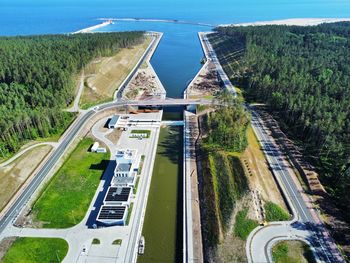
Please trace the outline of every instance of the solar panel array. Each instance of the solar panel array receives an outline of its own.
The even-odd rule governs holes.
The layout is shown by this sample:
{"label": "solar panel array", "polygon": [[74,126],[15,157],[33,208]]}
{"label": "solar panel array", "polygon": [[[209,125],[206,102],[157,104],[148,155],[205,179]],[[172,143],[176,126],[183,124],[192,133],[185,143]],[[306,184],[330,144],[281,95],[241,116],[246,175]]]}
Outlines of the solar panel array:
{"label": "solar panel array", "polygon": [[123,219],[125,211],[126,211],[126,206],[102,206],[99,214],[98,219],[103,220],[110,219],[119,220]]}
{"label": "solar panel array", "polygon": [[105,198],[105,202],[127,202],[131,191],[131,188],[129,187],[110,187],[107,194]]}

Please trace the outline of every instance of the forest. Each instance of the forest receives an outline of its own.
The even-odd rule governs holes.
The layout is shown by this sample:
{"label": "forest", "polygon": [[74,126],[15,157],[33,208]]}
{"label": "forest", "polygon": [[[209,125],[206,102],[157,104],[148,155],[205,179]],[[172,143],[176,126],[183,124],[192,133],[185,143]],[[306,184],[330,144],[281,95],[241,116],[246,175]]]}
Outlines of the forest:
{"label": "forest", "polygon": [[306,27],[292,26],[218,27],[216,36],[211,40],[215,42],[215,38],[220,39],[222,44],[216,47],[217,53],[222,49],[231,48],[231,53],[223,58],[229,66],[225,68],[234,84],[242,88],[246,99],[250,102],[259,102],[266,103],[271,111],[276,113],[288,132],[293,138],[302,143],[310,159],[319,170],[321,177],[328,191],[338,202],[349,219],[350,215],[350,69],[350,23],[345,22]]}
{"label": "forest", "polygon": [[203,141],[202,146],[208,151],[213,151],[222,150],[236,152],[243,152],[247,146],[247,136],[246,134],[250,118],[249,114],[242,105],[240,100],[235,99],[229,92],[224,91],[219,95],[218,99],[221,105],[227,105],[225,106],[220,106],[214,111],[206,115],[206,129],[208,132],[207,137]]}
{"label": "forest", "polygon": [[15,152],[27,141],[57,135],[65,130],[75,116],[71,113],[62,110],[73,101],[75,87],[74,76],[94,58],[113,55],[121,48],[127,48],[140,43],[143,39],[143,32],[122,32],[117,33],[80,34],[6,37],[0,37],[0,158],[5,158]]}

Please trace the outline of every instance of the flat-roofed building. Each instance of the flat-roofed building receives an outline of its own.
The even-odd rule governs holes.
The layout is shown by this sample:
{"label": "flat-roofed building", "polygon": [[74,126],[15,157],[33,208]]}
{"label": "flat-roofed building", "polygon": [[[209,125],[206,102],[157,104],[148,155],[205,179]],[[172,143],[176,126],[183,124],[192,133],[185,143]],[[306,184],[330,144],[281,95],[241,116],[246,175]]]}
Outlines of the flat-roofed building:
{"label": "flat-roofed building", "polygon": [[108,190],[104,200],[104,204],[107,205],[129,205],[130,201],[131,188],[129,187],[115,187],[111,186]]}
{"label": "flat-roofed building", "polygon": [[118,177],[125,177],[132,176],[131,170],[132,164],[126,163],[117,163],[116,165],[115,172],[115,176]]}
{"label": "flat-roofed building", "polygon": [[138,172],[140,161],[140,157],[135,149],[121,149],[116,151],[116,167],[114,171],[114,176],[119,177],[133,177]]}
{"label": "flat-roofed building", "polygon": [[136,176],[126,177],[119,177],[113,176],[111,183],[112,186],[126,187],[130,187],[133,188],[135,186]]}
{"label": "flat-roofed building", "polygon": [[128,207],[124,205],[103,205],[101,207],[96,220],[106,225],[125,225],[128,212]]}
{"label": "flat-roofed building", "polygon": [[94,142],[94,143],[91,148],[91,152],[96,152],[99,147],[99,142]]}
{"label": "flat-roofed building", "polygon": [[113,129],[117,127],[118,123],[120,118],[119,115],[113,115],[109,121],[108,123],[108,127],[109,129]]}

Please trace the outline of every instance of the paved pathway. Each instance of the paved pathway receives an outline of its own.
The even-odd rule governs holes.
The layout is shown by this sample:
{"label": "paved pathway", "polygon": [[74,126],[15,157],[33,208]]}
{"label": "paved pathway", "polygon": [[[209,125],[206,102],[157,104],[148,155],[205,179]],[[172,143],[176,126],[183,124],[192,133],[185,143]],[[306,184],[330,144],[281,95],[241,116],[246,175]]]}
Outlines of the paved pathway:
{"label": "paved pathway", "polygon": [[37,143],[30,146],[21,151],[6,161],[1,163],[0,162],[0,167],[3,167],[11,163],[15,160],[21,156],[25,153],[36,147],[44,145],[50,145],[56,148],[58,143],[56,142],[43,142],[41,143]]}

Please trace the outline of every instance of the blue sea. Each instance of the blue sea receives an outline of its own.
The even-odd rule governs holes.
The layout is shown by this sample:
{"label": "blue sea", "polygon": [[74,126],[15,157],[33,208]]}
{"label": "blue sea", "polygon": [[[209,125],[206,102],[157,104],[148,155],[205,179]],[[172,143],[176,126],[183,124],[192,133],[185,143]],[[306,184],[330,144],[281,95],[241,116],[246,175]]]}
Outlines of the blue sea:
{"label": "blue sea", "polygon": [[[212,24],[236,23],[289,18],[318,17],[350,17],[350,0],[218,0],[214,1],[202,0],[179,0],[175,1],[165,0],[76,0],[0,0],[0,35],[20,35],[66,33],[72,32],[99,23],[97,19],[102,17],[123,18],[173,19]],[[170,23],[152,22],[118,22],[99,31],[152,30],[164,32],[164,36],[152,60],[153,65],[165,87],[169,96],[176,97],[180,96],[186,85],[196,73],[200,67],[200,61],[203,56],[197,36],[197,31],[207,31],[212,28],[200,26]]]}

